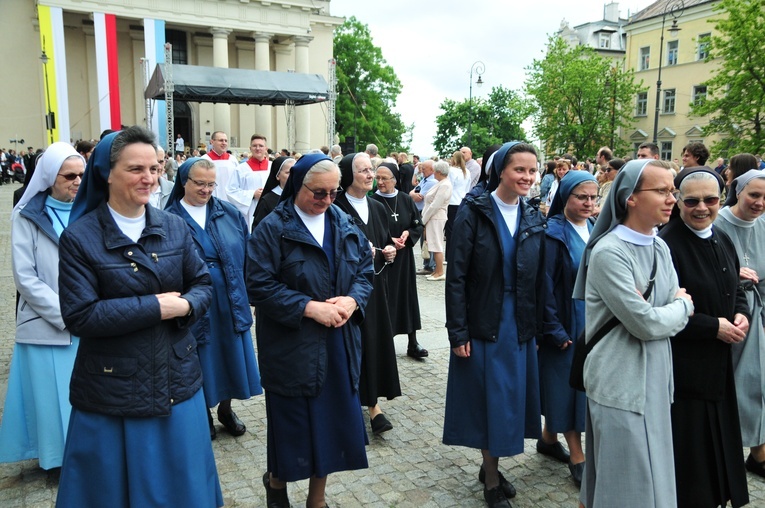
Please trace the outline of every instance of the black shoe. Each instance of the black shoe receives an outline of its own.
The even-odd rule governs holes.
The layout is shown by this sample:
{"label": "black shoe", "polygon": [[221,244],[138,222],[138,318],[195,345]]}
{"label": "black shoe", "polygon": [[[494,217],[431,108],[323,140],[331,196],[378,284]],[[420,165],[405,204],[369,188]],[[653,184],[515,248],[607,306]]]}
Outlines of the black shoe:
{"label": "black shoe", "polygon": [[513,508],[503,492],[501,487],[498,486],[494,488],[489,490],[489,489],[484,488],[484,498],[489,508]]}
{"label": "black shoe", "polygon": [[218,420],[226,429],[232,436],[239,436],[243,435],[246,431],[246,427],[232,410],[228,413],[218,413]]}
{"label": "black shoe", "polygon": [[765,462],[757,462],[750,453],[747,458],[745,464],[746,469],[750,472],[759,476],[765,477]]}
{"label": "black shoe", "polygon": [[429,352],[424,348],[417,343],[414,347],[409,347],[407,350],[407,356],[416,359],[421,359],[425,358],[429,356]]}
{"label": "black shoe", "polygon": [[266,490],[267,500],[267,508],[290,508],[290,503],[287,495],[287,491],[286,487],[282,489],[275,489],[270,486],[269,474],[267,471],[263,477],[263,483]]}
{"label": "black shoe", "polygon": [[213,420],[212,415],[210,410],[208,410],[208,421],[211,441],[216,439],[217,435],[217,433]]}
{"label": "black shoe", "polygon": [[581,487],[582,479],[585,466],[585,462],[583,462],[576,464],[569,462],[568,466],[572,476],[572,478],[577,487]]}
{"label": "black shoe", "polygon": [[550,457],[567,464],[570,460],[570,455],[558,441],[551,444],[546,443],[542,439],[538,439],[536,446],[537,451],[542,454]]}
{"label": "black shoe", "polygon": [[[499,484],[506,498],[511,499],[515,497],[517,493],[515,488],[510,482],[506,480],[502,473],[499,473]],[[482,465],[479,471],[478,479],[480,483],[485,484],[485,471]]]}
{"label": "black shoe", "polygon": [[416,272],[417,275],[429,275],[433,273],[433,271],[431,270],[425,269],[421,269]]}
{"label": "black shoe", "polygon": [[390,431],[393,427],[391,423],[384,415],[385,414],[380,413],[371,420],[371,427],[373,434],[378,435],[384,432]]}

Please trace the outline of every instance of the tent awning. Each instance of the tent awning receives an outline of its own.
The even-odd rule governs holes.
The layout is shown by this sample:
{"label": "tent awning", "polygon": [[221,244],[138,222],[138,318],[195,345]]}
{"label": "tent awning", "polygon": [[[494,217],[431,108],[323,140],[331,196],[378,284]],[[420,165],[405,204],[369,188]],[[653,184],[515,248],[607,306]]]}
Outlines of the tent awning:
{"label": "tent awning", "polygon": [[[328,85],[323,76],[316,74],[308,74],[210,67],[174,64],[172,69],[174,86],[173,99],[179,101],[282,106],[290,99],[296,105],[302,105],[323,102],[329,99]],[[165,94],[164,64],[158,64],[144,93],[144,98],[164,100]]]}

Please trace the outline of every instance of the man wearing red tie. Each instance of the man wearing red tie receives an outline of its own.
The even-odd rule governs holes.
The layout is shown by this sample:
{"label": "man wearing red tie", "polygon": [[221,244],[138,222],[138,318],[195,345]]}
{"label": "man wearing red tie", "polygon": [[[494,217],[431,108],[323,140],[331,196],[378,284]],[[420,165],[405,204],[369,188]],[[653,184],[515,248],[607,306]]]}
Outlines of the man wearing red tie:
{"label": "man wearing red tie", "polygon": [[211,150],[206,153],[203,157],[210,159],[216,166],[216,188],[214,189],[213,196],[224,201],[228,201],[226,194],[226,189],[232,174],[236,171],[237,161],[231,154],[227,152],[228,146],[228,139],[227,134],[221,131],[216,131],[212,134],[211,141]]}
{"label": "man wearing red tie", "polygon": [[229,180],[226,190],[226,199],[237,207],[247,220],[251,228],[255,208],[262,193],[269,174],[270,164],[267,154],[267,141],[264,135],[254,134],[251,138],[250,148],[251,154],[247,161],[240,164]]}

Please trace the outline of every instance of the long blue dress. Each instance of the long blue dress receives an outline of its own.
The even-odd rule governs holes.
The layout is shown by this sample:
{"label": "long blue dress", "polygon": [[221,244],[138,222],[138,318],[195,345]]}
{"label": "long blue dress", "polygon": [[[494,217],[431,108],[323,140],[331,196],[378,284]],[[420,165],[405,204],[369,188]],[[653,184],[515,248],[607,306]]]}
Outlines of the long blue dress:
{"label": "long blue dress", "polygon": [[[72,336],[71,345],[65,346],[16,343],[12,355],[3,416],[0,422],[0,462],[13,462],[37,458],[42,469],[50,469],[60,467],[62,463],[71,407],[69,400],[69,384],[80,338]],[[49,216],[57,236],[62,233],[67,224],[72,203],[62,202],[48,196],[45,203],[45,213]],[[48,262],[59,262],[55,259]]]}
{"label": "long blue dress", "polygon": [[[203,254],[213,282],[213,297],[208,312],[210,332],[204,341],[199,342],[198,353],[203,375],[203,388],[207,407],[213,407],[223,400],[235,399],[244,400],[263,393],[250,330],[238,333],[234,330],[231,307],[224,274],[221,265],[219,255],[209,234],[197,224],[184,209],[183,217],[194,230],[195,239],[203,248]],[[200,326],[198,321],[194,326]]]}
{"label": "long blue dress", "polygon": [[[545,422],[548,432],[559,433],[571,431],[585,432],[586,393],[570,388],[569,378],[576,340],[585,328],[585,300],[572,299],[569,293],[570,307],[569,311],[570,323],[561,323],[574,342],[564,350],[552,344],[541,344],[538,352],[542,413],[545,417]],[[562,275],[570,278],[571,284],[562,283],[553,287],[554,292],[565,287],[573,290],[573,284],[586,243],[567,220],[563,220],[563,233],[573,273]],[[588,223],[590,230],[592,225]]]}
{"label": "long blue dress", "polygon": [[[327,363],[325,380],[320,392],[316,397],[288,397],[266,391],[266,406],[268,422],[267,447],[268,471],[280,480],[289,482],[305,479],[313,476],[321,478],[333,472],[368,468],[365,446],[368,442],[358,392],[353,393],[348,358],[340,328],[334,328],[327,336]],[[334,246],[331,221],[328,213],[325,218],[325,231],[322,249],[327,258],[330,271],[329,280],[335,281]]]}
{"label": "long blue dress", "polygon": [[503,248],[503,273],[505,289],[502,305],[502,313],[497,342],[471,340],[471,357],[461,358],[451,353],[448,377],[443,442],[448,445],[459,445],[489,451],[493,457],[512,456],[522,453],[524,448],[524,438],[538,438],[540,434],[539,421],[540,411],[536,339],[519,344],[515,315],[516,290],[515,286],[516,242],[506,225],[496,204],[492,198],[492,204]]}

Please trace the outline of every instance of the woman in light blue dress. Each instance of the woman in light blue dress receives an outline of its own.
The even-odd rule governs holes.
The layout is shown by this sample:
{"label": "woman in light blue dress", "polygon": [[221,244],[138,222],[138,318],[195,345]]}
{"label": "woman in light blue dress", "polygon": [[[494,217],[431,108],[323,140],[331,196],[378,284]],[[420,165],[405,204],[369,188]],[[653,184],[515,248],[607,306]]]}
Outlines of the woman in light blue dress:
{"label": "woman in light blue dress", "polygon": [[12,214],[12,259],[14,279],[19,296],[16,334],[3,416],[0,422],[0,462],[11,462],[37,458],[41,468],[48,470],[61,467],[71,407],[69,400],[69,384],[79,339],[70,335],[64,324],[59,306],[58,289],[59,236],[67,226],[73,199],[78,191],[86,161],[68,143],[58,142],[51,145],[40,158],[32,179]]}

